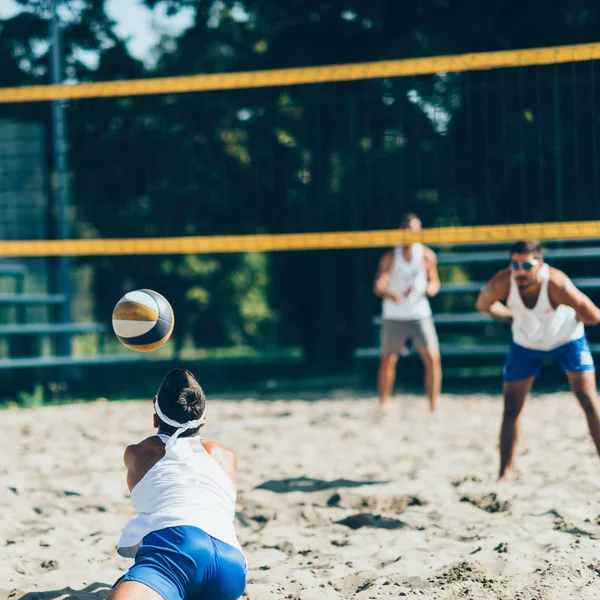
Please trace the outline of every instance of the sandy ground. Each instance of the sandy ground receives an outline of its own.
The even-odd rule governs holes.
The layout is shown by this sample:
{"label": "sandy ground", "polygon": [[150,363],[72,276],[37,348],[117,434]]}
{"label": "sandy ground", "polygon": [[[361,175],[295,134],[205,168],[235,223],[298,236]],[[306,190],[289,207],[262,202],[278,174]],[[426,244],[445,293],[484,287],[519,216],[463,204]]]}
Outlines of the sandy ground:
{"label": "sandy ground", "polygon": [[[497,485],[497,436],[501,411],[499,396],[443,396],[440,413],[432,419],[422,398],[397,397],[384,419],[374,418],[374,399],[270,402],[210,400],[205,436],[235,450],[240,460],[237,529],[250,564],[245,598],[308,600],[392,598],[541,600],[600,598],[600,468],[579,407],[567,393],[531,397],[525,409],[523,435],[515,482]],[[125,445],[151,434],[151,403],[98,403],[0,412],[2,431],[0,455],[0,598],[40,600],[71,598],[100,600],[131,562],[116,555],[115,548],[121,529],[132,513],[125,483],[121,456]]]}

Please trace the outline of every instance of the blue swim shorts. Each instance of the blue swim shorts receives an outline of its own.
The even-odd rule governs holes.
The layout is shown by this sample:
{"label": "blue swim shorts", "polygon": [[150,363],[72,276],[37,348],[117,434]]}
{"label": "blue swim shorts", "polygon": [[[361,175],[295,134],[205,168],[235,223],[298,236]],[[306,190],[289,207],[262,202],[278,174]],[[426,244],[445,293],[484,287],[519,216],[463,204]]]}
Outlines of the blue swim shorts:
{"label": "blue swim shorts", "polygon": [[528,349],[514,343],[511,344],[504,366],[504,382],[516,381],[538,376],[543,360],[548,357],[558,360],[563,372],[574,372],[595,371],[594,362],[586,336],[562,345],[552,350],[546,351]]}
{"label": "blue swim shorts", "polygon": [[144,537],[135,557],[135,563],[123,577],[121,581],[136,581],[144,584],[154,590],[166,600],[236,600],[243,594],[246,584],[246,569],[245,560],[241,552],[232,546],[212,537],[199,528],[190,526],[179,526],[164,529],[151,533]]}

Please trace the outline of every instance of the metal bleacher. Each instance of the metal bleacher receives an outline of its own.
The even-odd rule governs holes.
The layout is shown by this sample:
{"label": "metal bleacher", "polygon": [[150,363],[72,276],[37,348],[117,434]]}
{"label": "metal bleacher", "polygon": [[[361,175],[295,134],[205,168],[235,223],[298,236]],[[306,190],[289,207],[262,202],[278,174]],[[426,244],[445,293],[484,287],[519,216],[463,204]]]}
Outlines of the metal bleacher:
{"label": "metal bleacher", "polygon": [[[22,348],[15,357],[14,349],[18,344],[9,347],[8,356],[0,357],[0,371],[19,368],[75,366],[94,364],[108,364],[116,362],[136,362],[145,360],[144,356],[137,353],[117,354],[104,354],[104,339],[107,328],[106,324],[83,322],[76,323],[30,322],[26,320],[26,308],[31,307],[48,307],[57,306],[69,300],[64,294],[38,293],[25,293],[25,281],[28,271],[27,266],[16,264],[0,264],[0,278],[14,280],[13,293],[0,293],[0,308],[7,310],[11,307],[15,307],[13,323],[0,322],[0,341],[7,339],[29,339],[27,348],[32,355],[22,355]],[[97,354],[86,356],[56,355],[56,340],[61,336],[89,335],[94,333],[97,337]],[[53,354],[49,356],[42,355],[42,340],[48,337],[53,344]]]}
{"label": "metal bleacher", "polygon": [[[440,355],[445,356],[466,356],[481,355],[494,356],[506,354],[507,344],[489,343],[480,343],[467,345],[444,343],[444,326],[459,325],[470,326],[496,323],[488,316],[477,312],[458,312],[454,313],[434,313],[434,319],[440,340]],[[439,252],[437,256],[439,265],[448,265],[472,263],[495,263],[508,262],[507,250],[474,251],[470,248],[466,251]],[[554,259],[573,259],[600,258],[600,246],[589,246],[585,247],[555,248],[547,250],[543,255],[549,263]],[[487,281],[472,281],[468,282],[441,282],[440,294],[478,294]],[[373,359],[379,357],[378,340],[372,346],[356,348],[353,353],[355,360]],[[576,278],[571,279],[577,287],[583,290],[600,289],[600,277]],[[591,343],[590,347],[593,353],[600,353],[600,344]],[[381,323],[381,317],[373,317],[372,323],[377,329]],[[490,277],[495,272],[491,268]],[[379,337],[374,334],[374,341]]]}
{"label": "metal bleacher", "polygon": [[[33,293],[29,294],[16,292],[16,293],[10,293],[0,294],[0,304],[17,305],[43,305],[60,304],[66,301],[66,296],[59,294],[53,294]],[[5,274],[0,271],[0,278]]]}

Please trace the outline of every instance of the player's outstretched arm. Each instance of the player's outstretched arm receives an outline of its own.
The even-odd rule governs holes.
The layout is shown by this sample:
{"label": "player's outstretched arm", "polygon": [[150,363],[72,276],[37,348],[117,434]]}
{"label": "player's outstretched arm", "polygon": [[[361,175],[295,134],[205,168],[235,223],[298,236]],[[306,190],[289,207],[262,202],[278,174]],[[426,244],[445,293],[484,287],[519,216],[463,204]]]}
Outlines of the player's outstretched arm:
{"label": "player's outstretched arm", "polygon": [[425,294],[430,297],[433,297],[437,295],[440,289],[440,280],[437,265],[437,258],[435,252],[427,247],[425,250],[425,265],[427,272],[427,285],[425,290]]}
{"label": "player's outstretched arm", "polygon": [[498,321],[506,323],[512,323],[512,313],[507,307],[502,304],[507,299],[510,287],[510,273],[508,268],[497,273],[483,288],[480,293],[476,303],[476,310],[489,316]]}
{"label": "player's outstretched arm", "polygon": [[567,275],[559,271],[554,271],[550,280],[549,290],[551,299],[556,305],[560,304],[569,306],[575,310],[578,320],[587,325],[596,325],[600,323],[600,310],[589,297],[578,289]]}
{"label": "player's outstretched arm", "polygon": [[383,255],[379,263],[378,269],[373,288],[373,293],[380,298],[386,298],[398,303],[402,301],[402,294],[389,290],[387,286],[389,281],[390,273],[393,266],[393,252],[389,252]]}
{"label": "player's outstretched arm", "polygon": [[213,441],[202,439],[201,443],[210,456],[219,464],[231,479],[236,487],[237,489],[237,475],[236,475],[238,463],[237,457],[234,452],[223,447]]}

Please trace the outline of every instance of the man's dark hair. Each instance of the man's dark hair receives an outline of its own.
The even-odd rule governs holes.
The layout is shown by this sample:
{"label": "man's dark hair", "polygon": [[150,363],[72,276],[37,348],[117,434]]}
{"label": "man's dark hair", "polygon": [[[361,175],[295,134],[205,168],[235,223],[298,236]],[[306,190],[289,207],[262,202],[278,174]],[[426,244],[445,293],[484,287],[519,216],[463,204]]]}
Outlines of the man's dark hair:
{"label": "man's dark hair", "polygon": [[519,241],[513,244],[510,249],[510,257],[514,254],[525,254],[532,253],[535,258],[542,258],[542,250],[540,242],[536,240],[526,240],[524,241]]}
{"label": "man's dark hair", "polygon": [[[204,414],[206,403],[205,395],[200,385],[192,373],[186,369],[178,368],[167,373],[158,391],[157,401],[163,414],[167,417],[181,423],[199,419]],[[160,433],[169,434],[174,434],[177,428],[166,424],[158,417]],[[192,435],[198,432],[199,428],[183,431],[180,437]]]}
{"label": "man's dark hair", "polygon": [[411,221],[415,219],[421,222],[421,221],[420,217],[415,213],[413,212],[409,212],[404,215],[401,223],[401,227],[405,228],[410,222]]}

